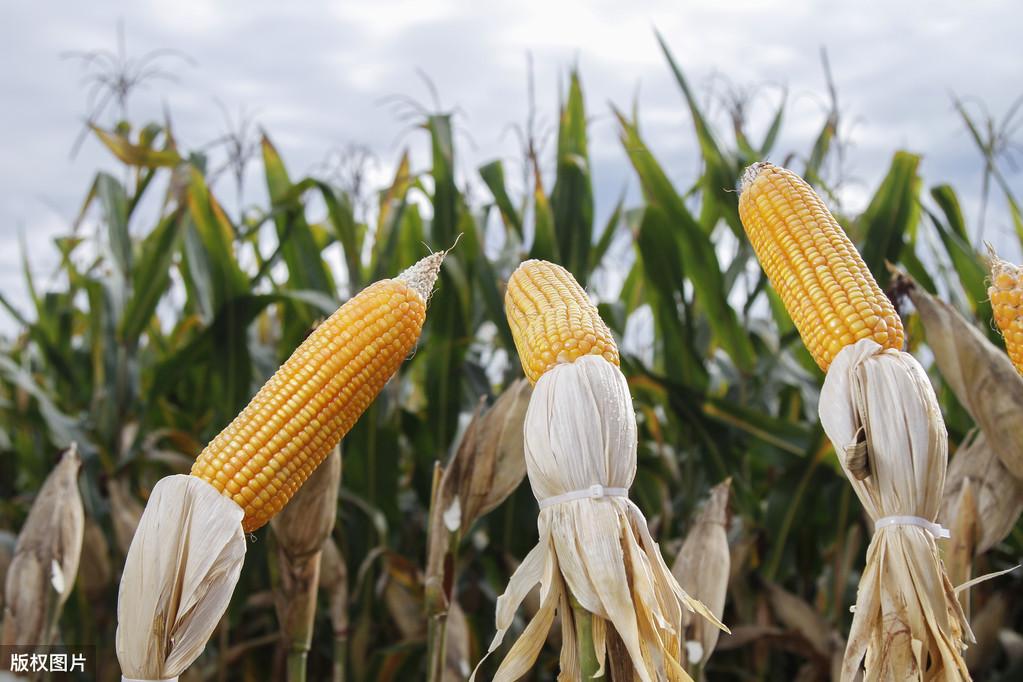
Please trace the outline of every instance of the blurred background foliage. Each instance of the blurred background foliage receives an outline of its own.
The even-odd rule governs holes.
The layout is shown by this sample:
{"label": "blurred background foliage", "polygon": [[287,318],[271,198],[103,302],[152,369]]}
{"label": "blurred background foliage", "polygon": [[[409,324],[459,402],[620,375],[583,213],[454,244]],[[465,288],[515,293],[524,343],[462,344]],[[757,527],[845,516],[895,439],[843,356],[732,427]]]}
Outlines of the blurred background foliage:
{"label": "blurred background foliage", "polygon": [[[446,460],[481,397],[490,402],[521,373],[503,311],[503,283],[520,260],[532,256],[562,263],[600,295],[600,311],[621,341],[640,426],[639,471],[632,492],[670,561],[712,485],[733,478],[728,536],[733,560],[724,620],[733,628],[703,672],[712,680],[828,679],[830,650],[845,632],[870,531],[818,423],[815,409],[822,377],[757,264],[738,219],[736,187],[743,168],[765,157],[793,168],[834,199],[843,140],[835,92],[810,150],[779,149],[776,144],[785,122],[786,98],[779,97],[766,130],[747,127],[749,102],[735,100],[726,123],[708,118],[691,83],[662,40],[666,67],[674,74],[701,154],[697,171],[665,167],[643,137],[642,111],[612,105],[622,148],[643,191],[640,204],[617,203],[608,216],[596,216],[587,124],[600,106],[586,100],[582,73],[567,73],[551,146],[530,127],[523,130],[521,167],[493,160],[466,179],[460,165],[454,112],[415,106],[410,146],[428,149],[429,164],[415,168],[405,152],[386,187],[370,188],[361,181],[359,149],[342,160],[349,172],[299,177],[290,172],[269,135],[242,119],[230,139],[226,167],[212,170],[206,151],[179,148],[170,118],[140,127],[124,119],[89,130],[120,163],[120,172],[99,172],[86,190],[78,222],[54,243],[61,265],[45,285],[34,280],[24,251],[28,307],[2,294],[0,302],[18,330],[0,344],[0,527],[16,532],[60,448],[77,441],[84,462],[80,482],[87,514],[98,524],[112,571],[102,582],[80,580],[59,624],[64,642],[98,644],[106,679],[117,679],[112,649],[118,573],[126,549],[122,531],[159,477],[187,470],[204,443],[222,429],[316,322],[369,282],[396,274],[429,251],[450,247],[418,349],[343,443],[343,476],[334,535],[347,569],[346,680],[422,680],[426,649],[423,574],[434,462]],[[927,184],[917,171],[922,150],[893,150],[888,171],[860,215],[837,214],[881,283],[889,281],[886,262],[899,264],[926,289],[953,303],[997,344],[977,243],[983,228],[962,214],[954,187]],[[464,535],[454,595],[463,610],[471,663],[492,638],[494,605],[516,563],[535,542],[536,502],[526,483]],[[267,529],[255,533],[230,610],[188,679],[259,680],[282,666],[271,588]],[[956,105],[985,162],[984,191],[1005,194],[1021,242],[1023,222],[999,155],[1005,131]],[[1023,578],[1013,575],[974,588],[975,613],[989,600],[1007,600],[995,633],[1023,626]],[[336,651],[324,595],[309,663],[311,679],[328,679]],[[989,679],[1019,679],[1019,650],[994,643],[976,669]],[[974,425],[933,369],[954,448]],[[1023,551],[1021,527],[978,561],[977,573],[1009,567]],[[261,165],[268,203],[243,203],[244,168]],[[898,297],[912,348],[927,365],[926,339],[908,303]],[[554,680],[558,650],[547,647],[531,679]],[[217,200],[220,187],[234,179],[235,209]],[[509,189],[511,172],[529,178],[525,193]]]}

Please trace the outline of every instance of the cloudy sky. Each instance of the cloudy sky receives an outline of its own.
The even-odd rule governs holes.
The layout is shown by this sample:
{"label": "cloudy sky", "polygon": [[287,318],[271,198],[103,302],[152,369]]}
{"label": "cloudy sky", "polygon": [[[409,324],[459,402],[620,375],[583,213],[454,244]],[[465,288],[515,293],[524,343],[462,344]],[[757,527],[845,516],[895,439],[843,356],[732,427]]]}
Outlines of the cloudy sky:
{"label": "cloudy sky", "polygon": [[[679,183],[689,185],[698,164],[689,118],[653,35],[660,29],[692,81],[713,108],[712,92],[760,86],[753,111],[755,134],[785,85],[790,107],[778,153],[807,151],[823,120],[820,47],[827,47],[850,142],[843,199],[853,211],[863,205],[897,147],[924,153],[922,171],[928,185],[951,181],[961,192],[970,222],[975,219],[982,164],[951,104],[951,93],[975,99],[1000,118],[1022,92],[1023,6],[1012,1],[940,2],[872,0],[853,3],[728,1],[612,2],[605,0],[498,0],[487,2],[428,0],[314,2],[157,0],[34,3],[6,1],[0,31],[0,261],[0,291],[16,300],[24,300],[16,247],[19,232],[25,236],[35,272],[45,278],[53,269],[52,237],[67,232],[97,167],[114,167],[105,152],[89,139],[73,159],[70,154],[87,106],[81,65],[64,52],[116,48],[116,23],[123,20],[129,57],[157,48],[176,48],[191,59],[162,61],[178,78],[135,94],[129,112],[136,122],[160,117],[165,107],[171,114],[181,147],[196,149],[223,134],[226,124],[218,102],[232,112],[246,111],[268,130],[295,175],[316,169],[330,152],[353,142],[367,146],[379,160],[377,175],[385,175],[404,144],[422,149],[423,141],[380,98],[403,93],[427,105],[432,99],[417,69],[434,81],[443,107],[459,109],[459,164],[464,177],[491,158],[516,159],[516,142],[507,129],[527,117],[527,53],[533,56],[539,114],[548,123],[553,122],[559,84],[572,64],[580,66],[587,98],[600,220],[625,186],[635,197],[636,189],[609,114],[609,102],[627,109],[636,97],[646,139]],[[999,197],[990,209],[985,235],[1015,249],[1004,204]],[[1016,191],[1023,195],[1023,173],[1008,175]],[[258,175],[249,184],[258,192]]]}

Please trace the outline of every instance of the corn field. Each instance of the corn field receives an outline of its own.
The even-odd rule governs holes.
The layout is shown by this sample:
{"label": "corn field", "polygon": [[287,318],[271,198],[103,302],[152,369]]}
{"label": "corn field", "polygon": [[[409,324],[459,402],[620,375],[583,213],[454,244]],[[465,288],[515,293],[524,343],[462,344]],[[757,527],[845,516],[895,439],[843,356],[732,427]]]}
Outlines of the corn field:
{"label": "corn field", "polygon": [[[585,98],[584,73],[568,73],[549,152],[529,136],[517,165],[494,160],[465,177],[452,113],[423,110],[407,143],[430,161],[418,168],[407,150],[379,192],[320,176],[296,177],[266,131],[252,147],[269,201],[231,208],[217,196],[241,194],[201,151],[180,148],[171,122],[93,125],[89,132],[119,164],[120,172],[99,172],[84,190],[80,220],[54,243],[60,266],[44,283],[31,275],[33,252],[23,253],[27,306],[3,291],[0,302],[16,330],[0,341],[0,582],[4,609],[29,591],[25,570],[13,571],[18,533],[62,538],[53,557],[65,584],[34,601],[37,643],[95,645],[99,681],[121,679],[115,650],[118,590],[132,538],[157,480],[192,471],[193,463],[301,343],[346,301],[379,280],[392,278],[432,253],[446,251],[415,348],[283,513],[245,536],[245,560],[226,612],[181,681],[328,680],[467,680],[494,640],[498,598],[538,540],[538,503],[526,477],[522,426],[530,396],[504,299],[510,276],[524,259],[561,264],[589,293],[617,345],[636,416],[637,472],[628,492],[681,587],[710,608],[731,633],[687,617],[682,638],[688,674],[698,680],[838,680],[873,528],[817,415],[824,375],[760,266],[740,217],[739,190],[744,168],[767,158],[794,170],[825,199],[903,321],[906,349],[923,363],[948,430],[949,464],[938,520],[953,536],[938,543],[952,585],[1014,567],[1023,553],[1022,378],[1006,372],[1005,342],[994,323],[988,261],[952,187],[920,176],[921,150],[891,150],[889,169],[858,216],[835,210],[840,111],[825,111],[811,149],[779,149],[786,102],[779,103],[766,129],[752,129],[739,110],[726,126],[711,117],[663,40],[664,65],[674,75],[701,157],[682,168],[668,167],[643,136],[641,111],[610,104],[620,142],[643,197],[635,206],[623,199],[598,221],[589,147],[591,117],[607,110]],[[974,680],[1023,680],[1023,574],[1011,571],[958,594],[976,639],[963,654]],[[1022,246],[1023,215],[978,122],[962,107],[948,114],[966,125]],[[574,635],[554,624],[522,680],[556,680],[563,639],[594,636],[578,618]],[[544,610],[535,590],[515,613],[503,642],[481,665],[475,679],[489,680],[529,622]],[[604,679],[633,680],[630,670],[611,666]]]}

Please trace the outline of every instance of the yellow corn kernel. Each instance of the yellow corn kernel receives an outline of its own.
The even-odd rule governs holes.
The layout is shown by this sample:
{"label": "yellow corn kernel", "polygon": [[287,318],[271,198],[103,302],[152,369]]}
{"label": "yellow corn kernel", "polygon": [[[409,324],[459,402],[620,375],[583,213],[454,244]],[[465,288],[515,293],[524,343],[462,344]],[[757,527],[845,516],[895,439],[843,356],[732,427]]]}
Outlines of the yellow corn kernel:
{"label": "yellow corn kernel", "polygon": [[739,207],[740,218],[760,263],[796,325],[808,350],[822,370],[826,371],[834,358],[844,347],[869,337],[885,348],[901,349],[904,336],[902,323],[891,302],[879,287],[857,250],[820,198],[804,180],[789,170],[765,162],[749,166],[743,176]]}
{"label": "yellow corn kernel", "polygon": [[423,260],[394,279],[376,282],[349,300],[317,328],[302,343],[241,412],[201,453],[190,471],[235,501],[244,511],[243,528],[247,533],[260,527],[285,506],[295,492],[351,428],[416,345],[424,321],[427,302],[444,253],[440,252]]}
{"label": "yellow corn kernel", "polygon": [[996,324],[1003,336],[1008,355],[1018,372],[1023,373],[1023,298],[1023,269],[997,257],[989,246],[990,285],[988,292]]}
{"label": "yellow corn kernel", "polygon": [[584,355],[599,355],[615,365],[619,365],[618,350],[610,331],[583,289],[571,274],[561,266],[541,260],[529,260],[522,263],[510,277],[505,296],[505,309],[522,366],[527,377],[534,384],[542,374],[558,363],[569,363]]}

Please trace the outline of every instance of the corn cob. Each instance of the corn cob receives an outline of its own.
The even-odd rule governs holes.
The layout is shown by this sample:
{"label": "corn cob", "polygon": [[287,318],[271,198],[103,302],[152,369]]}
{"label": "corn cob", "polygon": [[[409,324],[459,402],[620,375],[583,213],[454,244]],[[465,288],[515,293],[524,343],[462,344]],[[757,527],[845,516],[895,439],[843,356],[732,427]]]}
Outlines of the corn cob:
{"label": "corn cob", "polygon": [[425,317],[426,304],[444,252],[440,252],[424,259],[394,279],[376,282],[348,301],[308,336],[244,409],[201,453],[190,471],[236,502],[245,512],[243,527],[246,532],[259,528],[284,507],[297,490],[359,418],[415,346]]}
{"label": "corn cob", "polygon": [[510,277],[505,295],[505,309],[522,366],[530,382],[535,383],[543,373],[559,363],[569,363],[585,355],[600,355],[615,366],[619,365],[618,350],[610,331],[582,288],[570,273],[561,266],[540,260],[529,260],[522,263]]}
{"label": "corn cob", "polygon": [[739,203],[740,218],[757,256],[770,281],[780,296],[815,361],[825,372],[841,349],[863,338],[871,338],[884,348],[901,349],[903,342],[902,323],[892,304],[877,284],[859,253],[823,202],[806,182],[789,170],[766,163],[755,163],[744,172]]}
{"label": "corn cob", "polygon": [[992,306],[995,321],[1004,338],[1007,353],[1017,371],[1023,373],[1023,298],[1023,269],[999,258],[989,246],[990,284],[988,293]]}

